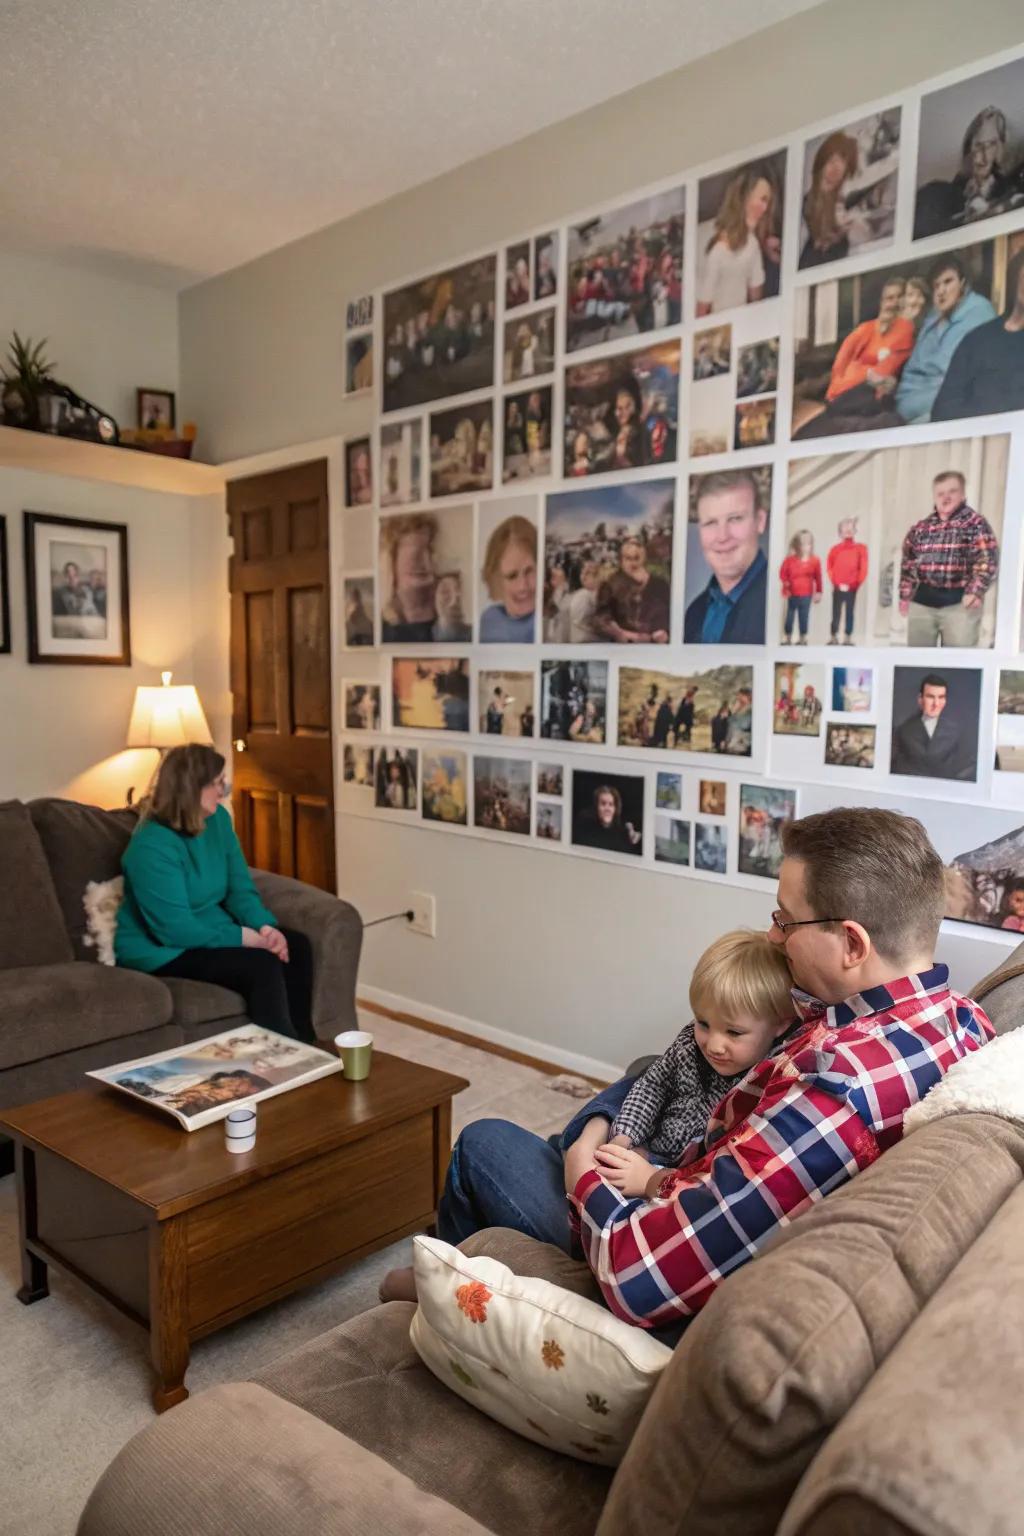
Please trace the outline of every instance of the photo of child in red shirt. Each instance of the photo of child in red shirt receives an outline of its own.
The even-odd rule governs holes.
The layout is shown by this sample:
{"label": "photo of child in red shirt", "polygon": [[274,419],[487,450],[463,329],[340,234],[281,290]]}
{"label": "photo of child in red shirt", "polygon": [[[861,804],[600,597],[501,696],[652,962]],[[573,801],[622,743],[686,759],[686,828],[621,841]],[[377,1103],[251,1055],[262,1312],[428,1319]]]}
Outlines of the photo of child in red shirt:
{"label": "photo of child in red shirt", "polygon": [[780,568],[782,595],[786,600],[783,644],[790,644],[795,622],[798,626],[799,638],[795,643],[806,646],[811,604],[819,602],[823,591],[821,561],[814,553],[814,539],[810,531],[805,529],[796,533],[790,541],[789,551]]}

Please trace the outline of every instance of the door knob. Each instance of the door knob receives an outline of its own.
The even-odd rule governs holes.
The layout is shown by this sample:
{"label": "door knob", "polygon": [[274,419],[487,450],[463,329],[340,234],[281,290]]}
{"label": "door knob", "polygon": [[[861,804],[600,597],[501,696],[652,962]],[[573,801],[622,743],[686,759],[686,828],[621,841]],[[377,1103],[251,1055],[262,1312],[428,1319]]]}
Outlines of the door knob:
{"label": "door knob", "polygon": [[245,739],[239,738],[233,741],[234,750],[239,753],[244,753],[247,749],[247,745]]}

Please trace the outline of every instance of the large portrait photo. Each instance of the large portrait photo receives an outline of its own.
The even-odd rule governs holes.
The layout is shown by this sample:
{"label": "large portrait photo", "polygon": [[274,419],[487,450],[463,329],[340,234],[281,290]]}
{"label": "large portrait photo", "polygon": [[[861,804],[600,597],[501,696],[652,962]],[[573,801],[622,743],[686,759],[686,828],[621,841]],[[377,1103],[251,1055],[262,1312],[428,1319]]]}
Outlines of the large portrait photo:
{"label": "large portrait photo", "polygon": [[642,775],[574,770],[572,777],[572,841],[574,845],[607,853],[642,857],[646,781]]}
{"label": "large portrait photo", "polygon": [[777,295],[780,287],[783,210],[785,190],[786,150],[779,151],[701,179],[698,194],[696,313],[698,317],[730,310]]}
{"label": "large portrait photo", "polygon": [[894,670],[890,770],[892,774],[967,782],[977,780],[980,699],[982,676],[981,670],[956,667],[929,668],[897,666]]}
{"label": "large portrait photo", "polygon": [[565,377],[564,472],[568,478],[675,462],[677,448],[680,347],[678,340],[650,345],[639,350],[576,364],[567,369]]}
{"label": "large portrait photo", "polygon": [[481,643],[532,643],[535,638],[535,616],[538,582],[538,552],[537,503],[534,497],[522,496],[480,503],[478,533],[481,556],[480,585],[478,595],[480,617],[479,638]]}
{"label": "large portrait photo", "polygon": [[914,239],[920,239],[948,230],[957,229],[1024,206],[1024,57],[922,96],[914,216]]}
{"label": "large portrait photo", "polygon": [[795,343],[792,438],[799,440],[1024,409],[1024,232],[962,247],[799,288],[795,297]]}
{"label": "large portrait photo", "polygon": [[383,408],[386,413],[491,386],[493,382],[496,299],[496,257],[490,254],[385,294],[383,304],[384,365]]}
{"label": "large portrait photo", "polygon": [[566,350],[570,352],[622,338],[679,324],[682,311],[682,266],[685,213],[685,187],[679,187],[622,206],[570,227],[568,237],[568,257]]}
{"label": "large portrait photo", "polygon": [[895,107],[866,116],[814,137],[805,144],[802,191],[800,269],[818,266],[876,249],[892,241],[895,226],[902,109]]}
{"label": "large portrait photo", "polygon": [[33,512],[24,512],[24,549],[29,640],[28,657],[30,663],[131,665],[128,576],[127,525],[96,522]]}
{"label": "large portrait photo", "polygon": [[618,745],[626,747],[709,753],[749,758],[752,745],[753,669],[748,666],[725,665],[698,672],[672,674],[647,668],[621,666],[619,673],[618,700]]}
{"label": "large portrait photo", "polygon": [[613,643],[669,643],[671,623],[671,585],[675,481],[663,479],[561,493],[547,497],[544,608],[544,640],[558,644]]}
{"label": "large portrait photo", "polygon": [[789,466],[786,551],[778,571],[782,643],[954,647],[993,646],[1010,442],[1007,434],[793,460]]}
{"label": "large portrait photo", "polygon": [[773,467],[766,465],[691,476],[689,481],[683,644],[764,644],[768,570],[767,555]]}
{"label": "large portrait photo", "polygon": [[445,507],[434,511],[395,514],[380,518],[378,591],[381,608],[381,637],[383,643],[468,642],[472,637],[472,617],[474,592],[472,506]]}

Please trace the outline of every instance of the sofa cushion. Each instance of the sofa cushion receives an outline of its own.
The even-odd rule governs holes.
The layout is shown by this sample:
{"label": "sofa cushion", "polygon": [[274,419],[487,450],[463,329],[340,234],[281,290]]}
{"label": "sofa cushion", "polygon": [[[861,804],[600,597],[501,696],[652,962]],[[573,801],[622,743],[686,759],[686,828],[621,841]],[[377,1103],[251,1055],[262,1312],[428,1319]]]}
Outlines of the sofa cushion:
{"label": "sofa cushion", "polygon": [[233,1384],[212,1388],[151,1423],[124,1446],[92,1492],[77,1528],[82,1536],[226,1536],[428,1536],[489,1536],[484,1527],[462,1516],[441,1497],[429,1497],[377,1455],[340,1436],[316,1418],[253,1384]]}
{"label": "sofa cushion", "polygon": [[933,1536],[937,1532],[969,1532],[973,1536],[1007,1536],[1021,1527],[1020,1375],[1021,1339],[1024,1329],[1024,1188],[1007,1201],[875,1375],[825,1445],[802,1482],[779,1529],[779,1536],[835,1536],[839,1533],[870,1532],[872,1536]]}
{"label": "sofa cushion", "polygon": [[174,1021],[189,1031],[207,1024],[212,1025],[246,1016],[247,1011],[244,999],[238,993],[212,983],[182,978],[160,977],[159,981],[171,994]]}
{"label": "sofa cushion", "polygon": [[171,1017],[171,994],[157,979],[139,972],[77,962],[0,970],[0,1070],[68,1052],[97,1042],[111,1040],[167,1023]]}
{"label": "sofa cushion", "polygon": [[137,821],[136,812],[126,809],[109,811],[71,801],[46,798],[30,802],[28,809],[44,849],[67,931],[70,935],[76,960],[97,960],[97,950],[85,946],[86,925],[83,897],[89,881],[105,882],[121,874],[121,857]]}
{"label": "sofa cushion", "polygon": [[449,1392],[421,1363],[409,1340],[409,1326],[416,1307],[411,1303],[393,1302],[361,1314],[261,1371],[255,1380],[382,1457],[426,1493],[443,1498],[499,1536],[592,1536],[609,1484],[610,1470],[570,1459],[517,1437]]}
{"label": "sofa cushion", "polygon": [[789,1225],[759,1257],[729,1277],[687,1329],[618,1471],[599,1528],[601,1536],[639,1536],[652,1530],[696,1536],[764,1536],[774,1533],[787,1503],[815,1454],[927,1303],[981,1235],[1023,1178],[1024,1134],[1020,1127],[984,1115],[962,1115],[931,1124],[888,1150],[874,1165]]}
{"label": "sofa cushion", "polygon": [[65,962],[72,960],[72,949],[43,848],[26,807],[20,801],[9,801],[0,804],[0,969]]}

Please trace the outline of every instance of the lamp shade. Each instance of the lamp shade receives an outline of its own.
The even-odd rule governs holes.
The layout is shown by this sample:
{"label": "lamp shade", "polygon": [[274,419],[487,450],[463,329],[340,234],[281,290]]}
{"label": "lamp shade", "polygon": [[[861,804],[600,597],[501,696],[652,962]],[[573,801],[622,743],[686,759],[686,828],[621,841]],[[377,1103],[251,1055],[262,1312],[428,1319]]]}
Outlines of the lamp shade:
{"label": "lamp shade", "polygon": [[166,673],[163,687],[141,686],[137,687],[126,739],[127,747],[157,748],[163,750],[193,742],[208,744],[212,742],[212,736],[195,687],[191,685],[170,685],[170,674]]}

